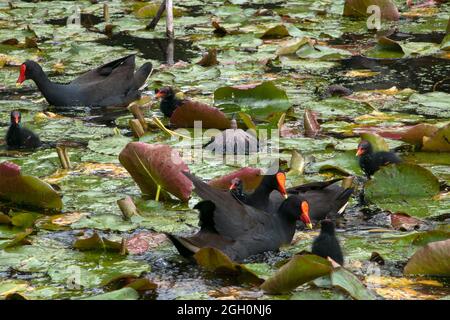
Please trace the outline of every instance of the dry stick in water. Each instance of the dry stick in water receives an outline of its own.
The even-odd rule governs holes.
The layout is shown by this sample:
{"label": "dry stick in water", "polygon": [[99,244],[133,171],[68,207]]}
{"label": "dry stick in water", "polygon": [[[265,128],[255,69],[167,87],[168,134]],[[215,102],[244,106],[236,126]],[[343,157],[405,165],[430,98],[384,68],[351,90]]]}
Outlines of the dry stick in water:
{"label": "dry stick in water", "polygon": [[161,17],[165,10],[166,6],[166,0],[163,0],[155,16],[151,21],[146,27],[147,30],[154,30]]}
{"label": "dry stick in water", "polygon": [[62,146],[57,146],[56,149],[61,165],[62,168],[65,169],[70,169],[71,163],[70,165],[70,161],[66,147]]}
{"label": "dry stick in water", "polygon": [[125,220],[129,220],[131,216],[135,215],[139,215],[139,214],[138,210],[131,197],[128,196],[124,198],[116,201],[122,213]]}
{"label": "dry stick in water", "polygon": [[133,133],[135,137],[139,138],[143,136],[145,133],[144,129],[138,119],[131,119],[130,121],[129,119],[129,124]]}
{"label": "dry stick in water", "polygon": [[166,34],[168,39],[174,39],[174,33],[173,14],[173,1],[171,0],[166,0]]}
{"label": "dry stick in water", "polygon": [[103,15],[105,23],[109,23],[110,18],[109,7],[108,3],[104,3],[103,8]]}
{"label": "dry stick in water", "polygon": [[128,106],[128,109],[133,115],[140,123],[145,132],[146,131],[148,130],[148,125],[145,120],[142,110],[138,104],[134,103],[133,103]]}

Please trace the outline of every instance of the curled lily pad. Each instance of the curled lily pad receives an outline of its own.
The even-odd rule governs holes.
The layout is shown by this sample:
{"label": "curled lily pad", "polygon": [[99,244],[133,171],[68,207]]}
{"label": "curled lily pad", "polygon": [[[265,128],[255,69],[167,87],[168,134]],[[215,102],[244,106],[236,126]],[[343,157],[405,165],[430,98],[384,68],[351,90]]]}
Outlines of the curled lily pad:
{"label": "curled lily pad", "polygon": [[374,152],[383,151],[389,151],[389,149],[388,145],[384,139],[380,136],[378,134],[372,133],[362,133],[361,135],[361,139],[370,142],[374,151]]}
{"label": "curled lily pad", "polygon": [[27,229],[24,229],[26,230],[15,235],[15,237],[11,240],[1,244],[0,247],[0,249],[3,249],[12,247],[23,244],[29,244],[28,240],[26,239],[33,231],[32,227]]}
{"label": "curled lily pad", "polygon": [[280,24],[270,28],[264,32],[264,34],[260,37],[263,39],[277,39],[287,37],[290,35],[289,31],[285,25],[284,24]]}
{"label": "curled lily pad", "polygon": [[288,97],[285,91],[275,86],[271,80],[263,83],[237,86],[229,86],[218,88],[214,93],[214,99],[216,104],[223,107],[231,105],[240,107],[242,111],[251,112],[252,115],[264,117],[276,112],[284,112],[291,107]]}
{"label": "curled lily pad", "polygon": [[20,171],[20,167],[13,163],[9,162],[3,162],[0,166],[0,198],[10,201],[19,205],[34,207],[55,211],[60,211],[63,205],[60,195],[47,183],[34,176],[30,176],[22,175]]}
{"label": "curled lily pad", "polygon": [[96,232],[90,237],[77,239],[72,246],[76,249],[84,251],[89,250],[108,250],[121,252],[124,248],[124,245],[120,242],[115,242],[99,236]]}
{"label": "curled lily pad", "polygon": [[243,183],[245,191],[250,191],[255,189],[260,183],[263,177],[261,170],[262,169],[246,167],[233,172],[221,177],[215,178],[209,181],[209,185],[213,186],[213,187],[221,189],[228,190],[231,184],[231,181],[235,178],[239,178]]}
{"label": "curled lily pad", "polygon": [[170,123],[174,126],[180,128],[193,128],[196,121],[201,121],[201,126],[206,129],[211,128],[222,129],[226,129],[230,128],[231,122],[225,115],[222,111],[217,108],[208,105],[200,102],[189,101],[189,103],[185,103],[174,111],[170,119]]}
{"label": "curled lily pad", "polygon": [[332,266],[330,261],[318,256],[310,254],[303,255],[295,255],[289,262],[284,265],[271,277],[264,282],[261,287],[264,291],[270,294],[280,294],[289,292],[300,285],[328,274],[332,271]]}
{"label": "curled lily pad", "polygon": [[434,135],[438,129],[436,126],[428,124],[419,124],[412,127],[408,128],[405,132],[401,134],[401,140],[415,145],[419,147],[421,147],[423,143],[424,137],[429,137],[434,136]]}
{"label": "curled lily pad", "polygon": [[305,37],[303,38],[297,38],[293,39],[280,43],[280,47],[277,49],[276,54],[280,56],[285,55],[290,55],[296,53],[299,48],[307,43],[309,43],[310,39]]}
{"label": "curled lily pad", "polygon": [[396,211],[402,211],[412,215],[410,208],[409,202],[413,203],[419,199],[426,200],[439,193],[439,181],[430,171],[420,166],[406,163],[399,163],[390,165],[383,167],[375,173],[372,179],[365,184],[365,195],[367,200],[374,203],[387,210]]}
{"label": "curled lily pad", "polygon": [[148,144],[140,142],[130,142],[122,151],[119,156],[119,160],[131,175],[138,185],[143,193],[152,197],[156,195],[157,191],[157,185],[161,186],[162,190],[172,194],[183,201],[187,201],[190,197],[193,186],[191,181],[182,174],[182,171],[190,170],[182,160],[178,152],[167,145],[157,144]]}
{"label": "curled lily pad", "polygon": [[310,109],[306,108],[305,111],[304,116],[304,120],[305,136],[310,137],[314,137],[318,134],[320,130],[320,126],[314,114]]}
{"label": "curled lily pad", "polygon": [[405,274],[412,275],[423,275],[446,276],[450,276],[450,239],[447,240],[432,242],[417,250],[417,251],[410,259],[404,269]]}
{"label": "curled lily pad", "polygon": [[416,229],[418,227],[424,223],[420,220],[409,215],[404,213],[398,212],[399,213],[395,213],[390,216],[391,220],[391,224],[393,228],[397,230],[408,231]]}
{"label": "curled lily pad", "polygon": [[376,298],[375,294],[368,290],[364,285],[354,274],[342,267],[337,267],[339,268],[334,269],[331,275],[331,282],[333,286],[336,286],[348,292],[354,299],[361,300],[375,300]]}
{"label": "curled lily pad", "polygon": [[424,137],[423,140],[423,145],[422,150],[427,151],[450,152],[450,124],[449,124],[435,132],[434,136],[428,137]]}
{"label": "curled lily pad", "polygon": [[203,248],[195,253],[194,257],[198,264],[207,270],[207,271],[214,272],[218,274],[231,275],[238,278],[239,281],[249,283],[260,284],[264,281],[261,279],[244,265],[233,262],[230,258],[219,250],[215,248]]}
{"label": "curled lily pad", "polygon": [[372,13],[368,12],[368,7],[374,5],[378,6],[380,8],[381,18],[384,20],[392,20],[394,21],[399,19],[400,15],[397,8],[395,4],[392,0],[346,0],[344,6],[344,16],[359,17],[367,17]]}

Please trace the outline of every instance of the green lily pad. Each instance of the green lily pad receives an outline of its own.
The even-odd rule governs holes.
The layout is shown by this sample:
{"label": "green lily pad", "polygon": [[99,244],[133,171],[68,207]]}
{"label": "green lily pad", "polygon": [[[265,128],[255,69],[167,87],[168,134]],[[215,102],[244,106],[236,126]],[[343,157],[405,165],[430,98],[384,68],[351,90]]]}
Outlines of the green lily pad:
{"label": "green lily pad", "polygon": [[376,134],[372,133],[362,133],[361,136],[361,140],[365,140],[369,142],[370,142],[373,148],[374,152],[383,151],[389,151],[389,147],[384,138]]}
{"label": "green lily pad", "polygon": [[417,250],[417,251],[408,262],[403,272],[408,275],[422,275],[445,276],[450,276],[450,239],[447,240],[432,242]]}
{"label": "green lily pad", "polygon": [[303,59],[313,59],[328,60],[326,61],[333,60],[338,60],[349,57],[353,54],[346,50],[333,48],[325,46],[317,45],[312,45],[309,41],[300,47],[296,52],[296,55]]}
{"label": "green lily pad", "polygon": [[128,287],[121,289],[94,296],[88,297],[81,300],[136,300],[140,297],[138,293],[135,289]]}
{"label": "green lily pad", "polygon": [[423,143],[422,150],[425,151],[449,152],[450,152],[450,122],[449,124],[442,128],[441,128],[435,132],[433,136],[429,137],[424,137],[423,139]]}
{"label": "green lily pad", "polygon": [[333,286],[336,286],[348,292],[354,299],[361,300],[375,300],[376,298],[375,294],[368,290],[360,280],[353,274],[347,270],[341,267],[333,270],[331,274],[331,282]]}

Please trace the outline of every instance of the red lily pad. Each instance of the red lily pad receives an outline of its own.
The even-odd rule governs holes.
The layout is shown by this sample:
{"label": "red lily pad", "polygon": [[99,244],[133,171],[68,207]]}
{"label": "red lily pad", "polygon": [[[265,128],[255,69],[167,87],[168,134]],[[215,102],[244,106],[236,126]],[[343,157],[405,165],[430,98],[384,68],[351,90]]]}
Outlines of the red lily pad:
{"label": "red lily pad", "polygon": [[170,123],[174,126],[180,128],[194,128],[194,121],[201,121],[202,128],[208,129],[211,128],[222,129],[226,129],[230,128],[231,124],[230,120],[226,116],[223,112],[216,108],[203,103],[189,100],[186,100],[183,104],[174,111],[170,119]]}
{"label": "red lily pad", "polygon": [[160,233],[150,232],[142,232],[126,240],[126,246],[128,251],[132,254],[140,254],[144,253],[150,249],[158,247],[159,245],[167,240],[167,238],[164,234]]}
{"label": "red lily pad", "polygon": [[239,178],[243,183],[245,191],[250,191],[255,189],[260,183],[263,177],[261,170],[256,168],[245,167],[221,177],[215,178],[209,181],[209,185],[214,187],[220,189],[228,190],[231,184],[231,181],[235,178]]}
{"label": "red lily pad", "polygon": [[404,269],[404,273],[410,275],[423,275],[446,276],[450,276],[450,239],[447,240],[432,242],[417,250],[417,251],[410,259]]}
{"label": "red lily pad", "polygon": [[388,20],[395,21],[399,19],[400,15],[397,8],[395,4],[392,0],[346,0],[344,6],[344,16],[358,17],[367,17],[372,14],[367,12],[367,8],[372,5],[375,5],[379,7],[381,11],[381,18],[384,20]]}
{"label": "red lily pad", "polygon": [[60,211],[63,205],[60,195],[47,183],[34,176],[30,176],[22,175],[19,166],[10,162],[4,162],[0,164],[0,198],[21,205],[55,211]]}
{"label": "red lily pad", "polygon": [[182,201],[188,201],[193,188],[192,182],[187,177],[182,174],[182,171],[189,171],[188,167],[183,161],[178,152],[167,145],[157,144],[149,144],[141,142],[130,142],[122,151],[119,155],[119,160],[131,175],[143,193],[149,196],[154,197],[157,191],[157,186],[161,185],[161,197],[168,198],[167,191]]}
{"label": "red lily pad", "polygon": [[406,213],[398,212],[394,213],[390,216],[391,220],[391,224],[394,229],[399,230],[406,231],[410,231],[415,229],[424,223],[419,219],[412,217]]}

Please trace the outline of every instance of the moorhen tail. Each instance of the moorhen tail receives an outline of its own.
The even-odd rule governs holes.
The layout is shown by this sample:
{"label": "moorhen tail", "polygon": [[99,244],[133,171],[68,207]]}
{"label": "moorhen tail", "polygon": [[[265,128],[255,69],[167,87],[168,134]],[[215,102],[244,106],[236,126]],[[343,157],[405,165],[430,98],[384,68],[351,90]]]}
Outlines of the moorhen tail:
{"label": "moorhen tail", "polygon": [[213,152],[217,154],[229,154],[240,155],[253,153],[258,152],[259,148],[258,141],[254,135],[243,130],[238,128],[236,119],[231,119],[231,129],[227,129],[216,135],[212,137],[210,141],[202,147]]}
{"label": "moorhen tail", "polygon": [[103,65],[80,76],[67,84],[54,83],[50,81],[39,64],[30,60],[25,61],[20,68],[20,73],[17,83],[20,84],[25,80],[30,79],[34,81],[49,104],[62,107],[69,106],[89,106],[91,107],[126,106],[133,101],[141,97],[139,89],[143,86],[152,69],[152,64],[148,62],[143,65],[135,73],[135,55],[130,55]]}
{"label": "moorhen tail", "polygon": [[20,124],[21,120],[21,113],[18,111],[12,111],[10,116],[11,120],[11,123],[6,135],[5,139],[7,144],[8,149],[14,150],[15,149],[34,149],[40,147],[42,144],[38,136],[34,133],[26,128],[22,128]]}
{"label": "moorhen tail", "polygon": [[[244,232],[234,233],[227,232],[228,226],[222,226],[223,221],[220,215],[223,214],[216,209],[223,204],[216,206],[214,202],[208,200],[198,203],[194,208],[199,209],[199,224],[201,228],[199,232],[190,237],[181,237],[170,234],[167,234],[181,255],[186,257],[190,257],[203,247],[212,247],[220,250],[234,261],[241,261],[250,256],[268,251],[275,251],[285,244],[290,244],[295,232],[296,220],[303,219],[308,216],[308,204],[298,196],[292,196],[282,203],[277,214],[271,214],[261,211],[256,211],[257,215],[253,218],[251,223],[246,225]],[[243,203],[240,206],[246,207]],[[234,219],[230,215],[229,219]]]}
{"label": "moorhen tail", "polygon": [[250,194],[245,194],[243,191],[243,182],[238,178],[233,179],[230,189],[232,195],[244,203],[253,207],[273,213],[277,211],[282,201],[287,198],[287,194],[285,186],[286,177],[284,172],[280,171],[272,175],[265,175],[257,188]]}
{"label": "moorhen tail", "polygon": [[344,260],[342,251],[338,240],[335,234],[335,227],[334,223],[330,220],[321,220],[321,231],[319,236],[314,239],[312,246],[312,253],[325,258],[329,257],[341,265],[343,265]]}
{"label": "moorhen tail", "polygon": [[388,152],[384,151],[374,152],[371,143],[365,140],[363,140],[359,143],[356,155],[359,157],[359,164],[364,173],[369,180],[371,176],[383,166],[390,164],[400,163],[401,159],[393,152]]}

